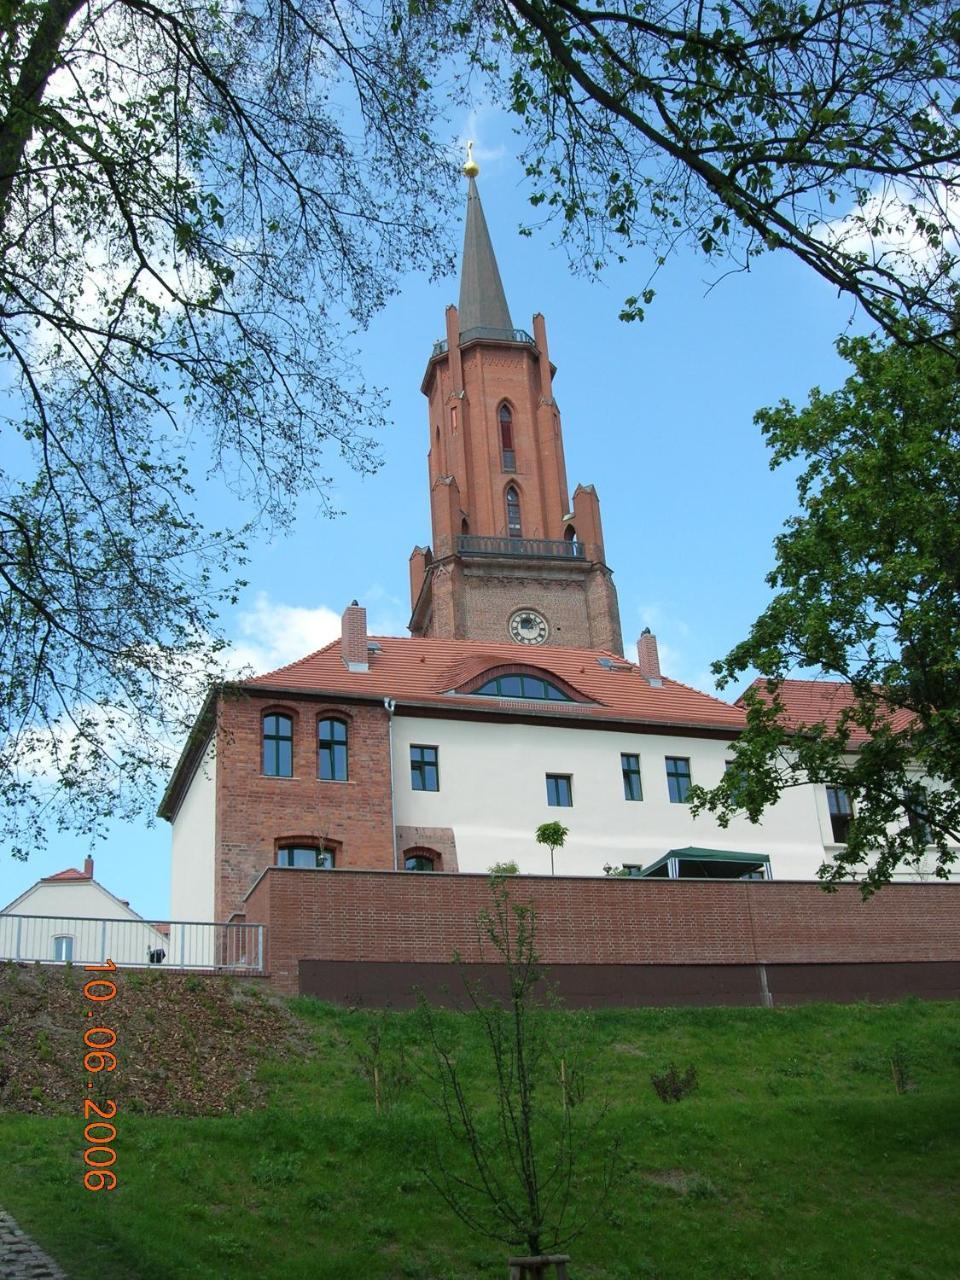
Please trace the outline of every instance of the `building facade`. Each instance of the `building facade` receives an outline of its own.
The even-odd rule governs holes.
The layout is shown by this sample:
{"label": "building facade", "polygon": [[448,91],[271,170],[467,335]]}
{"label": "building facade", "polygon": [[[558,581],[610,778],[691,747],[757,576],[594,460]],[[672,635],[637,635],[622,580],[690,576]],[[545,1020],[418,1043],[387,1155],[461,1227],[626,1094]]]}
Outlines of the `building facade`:
{"label": "building facade", "polygon": [[605,555],[597,494],[582,484],[568,497],[561,426],[543,316],[534,316],[532,335],[513,328],[471,166],[459,305],[446,312],[446,339],[434,347],[422,386],[428,402],[431,545],[411,555],[411,637],[368,637],[365,610],[355,602],[345,610],[339,640],[287,667],[209,695],[159,810],[173,825],[173,919],[225,921],[245,916],[247,897],[266,869],[485,872],[495,863],[514,862],[524,874],[550,873],[549,853],[533,837],[540,823],[559,820],[570,832],[555,861],[558,874],[601,877],[608,866],[671,876],[756,876],[808,880],[843,840],[843,796],[812,785],[791,790],[756,825],[737,817],[724,829],[709,815],[692,818],[686,799],[691,784],[718,784],[745,718],[742,708],[684,686],[661,673],[654,636],[640,636],[637,663],[624,660],[617,597]]}

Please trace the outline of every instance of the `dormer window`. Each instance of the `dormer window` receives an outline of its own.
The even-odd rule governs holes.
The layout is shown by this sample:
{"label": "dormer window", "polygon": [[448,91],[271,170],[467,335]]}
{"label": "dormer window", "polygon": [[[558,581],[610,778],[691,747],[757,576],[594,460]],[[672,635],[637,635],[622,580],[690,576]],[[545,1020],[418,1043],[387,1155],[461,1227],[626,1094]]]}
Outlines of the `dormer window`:
{"label": "dormer window", "polygon": [[574,701],[571,697],[554,684],[540,676],[524,674],[508,674],[493,678],[474,690],[472,694],[545,701],[549,700],[564,701]]}
{"label": "dormer window", "polygon": [[516,468],[516,462],[513,435],[512,412],[509,406],[505,403],[500,406],[499,413],[499,421],[502,470],[506,472],[514,472]]}
{"label": "dormer window", "polygon": [[513,538],[518,538],[522,537],[519,494],[515,486],[511,484],[507,489],[505,495],[508,537]]}

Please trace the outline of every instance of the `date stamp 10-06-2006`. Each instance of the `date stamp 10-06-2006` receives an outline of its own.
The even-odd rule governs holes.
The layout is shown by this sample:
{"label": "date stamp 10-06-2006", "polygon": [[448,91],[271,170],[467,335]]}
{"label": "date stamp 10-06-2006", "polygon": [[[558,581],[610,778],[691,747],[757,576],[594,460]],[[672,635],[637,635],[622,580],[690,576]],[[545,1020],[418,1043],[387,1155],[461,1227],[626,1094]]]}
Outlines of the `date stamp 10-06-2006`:
{"label": "date stamp 10-06-2006", "polygon": [[[113,1190],[117,1184],[117,1175],[111,1167],[116,1163],[116,1152],[111,1144],[117,1139],[117,1127],[111,1122],[117,1118],[117,1107],[114,1100],[107,1098],[101,1104],[88,1097],[84,1101],[83,1115],[86,1122],[83,1132],[84,1141],[88,1144],[84,1153],[84,1163],[87,1167],[83,1178],[84,1186],[91,1191]],[[117,1041],[116,1030],[105,1025],[89,1026],[82,1037],[85,1050],[83,1065],[88,1074],[87,1089],[91,1091],[100,1080],[100,1073],[115,1071],[118,1059],[113,1051]],[[84,997],[95,1007],[87,1010],[86,1016],[103,1023],[108,1013],[107,1005],[117,996],[117,984],[109,978],[97,977],[88,980],[82,988]],[[84,966],[84,971],[94,973],[115,973],[118,966],[108,957],[99,965]]]}

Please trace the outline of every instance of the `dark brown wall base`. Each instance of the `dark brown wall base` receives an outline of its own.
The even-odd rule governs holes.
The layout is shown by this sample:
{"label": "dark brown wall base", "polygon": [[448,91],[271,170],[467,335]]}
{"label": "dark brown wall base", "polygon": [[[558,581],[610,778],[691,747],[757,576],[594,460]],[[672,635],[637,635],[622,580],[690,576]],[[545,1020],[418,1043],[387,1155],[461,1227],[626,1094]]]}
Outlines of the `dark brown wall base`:
{"label": "dark brown wall base", "polygon": [[[814,1001],[893,1000],[911,996],[935,999],[960,999],[960,961],[941,962],[743,965],[647,965],[557,964],[544,967],[548,978],[566,1006],[594,1008],[632,1006],[793,1004]],[[454,964],[315,960],[306,959],[299,962],[299,992],[338,1004],[378,1007],[409,1008],[416,1004],[420,991],[431,1004],[462,1008],[468,1004],[460,973]],[[465,974],[501,998],[506,992],[503,968],[495,964],[465,964]]]}

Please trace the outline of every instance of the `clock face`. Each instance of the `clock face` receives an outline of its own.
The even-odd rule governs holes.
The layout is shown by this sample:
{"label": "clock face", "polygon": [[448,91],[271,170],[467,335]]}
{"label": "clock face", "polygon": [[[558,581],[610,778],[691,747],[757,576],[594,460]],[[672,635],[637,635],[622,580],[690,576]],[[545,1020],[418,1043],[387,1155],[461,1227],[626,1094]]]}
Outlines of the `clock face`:
{"label": "clock face", "polygon": [[547,622],[540,614],[532,610],[518,610],[511,616],[508,626],[510,636],[515,641],[522,644],[535,645],[543,644],[547,639],[549,631]]}

